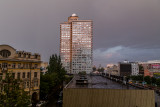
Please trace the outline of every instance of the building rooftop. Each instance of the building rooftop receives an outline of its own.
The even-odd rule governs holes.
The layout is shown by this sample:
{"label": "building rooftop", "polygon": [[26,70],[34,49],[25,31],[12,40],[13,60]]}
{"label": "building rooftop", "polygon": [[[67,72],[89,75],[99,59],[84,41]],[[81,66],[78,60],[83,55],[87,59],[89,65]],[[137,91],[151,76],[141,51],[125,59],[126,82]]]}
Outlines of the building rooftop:
{"label": "building rooftop", "polygon": [[[80,78],[79,77],[78,75],[75,75],[73,79],[66,87],[67,88],[94,88],[109,89],[127,89],[129,88],[126,86],[125,86],[113,81],[101,76],[92,76],[88,75],[86,76],[88,80],[88,85],[76,85],[76,80]],[[130,86],[129,89],[136,89],[137,88],[131,87]]]}

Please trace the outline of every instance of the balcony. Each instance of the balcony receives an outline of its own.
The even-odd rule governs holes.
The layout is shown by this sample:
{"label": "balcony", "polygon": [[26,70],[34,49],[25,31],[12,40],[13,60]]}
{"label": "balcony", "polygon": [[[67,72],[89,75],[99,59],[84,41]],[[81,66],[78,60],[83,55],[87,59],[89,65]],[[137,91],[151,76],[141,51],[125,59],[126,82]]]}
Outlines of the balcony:
{"label": "balcony", "polygon": [[6,73],[8,70],[8,68],[1,68],[2,73]]}

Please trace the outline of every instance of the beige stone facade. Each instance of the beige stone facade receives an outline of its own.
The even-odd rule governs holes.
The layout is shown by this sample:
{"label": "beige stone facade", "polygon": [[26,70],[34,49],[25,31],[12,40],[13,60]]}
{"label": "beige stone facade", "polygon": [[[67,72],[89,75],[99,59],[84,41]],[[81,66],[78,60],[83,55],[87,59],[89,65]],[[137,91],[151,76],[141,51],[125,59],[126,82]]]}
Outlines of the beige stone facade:
{"label": "beige stone facade", "polygon": [[[33,54],[29,52],[21,51],[17,51],[12,47],[8,45],[0,45],[0,75],[4,80],[6,72],[11,72],[15,79],[19,79],[22,80],[22,85],[24,88],[24,90],[29,92],[31,96],[34,93],[37,97],[37,99],[39,99],[40,81],[40,72],[41,56],[38,54],[37,53]],[[0,91],[2,91],[1,89]]]}

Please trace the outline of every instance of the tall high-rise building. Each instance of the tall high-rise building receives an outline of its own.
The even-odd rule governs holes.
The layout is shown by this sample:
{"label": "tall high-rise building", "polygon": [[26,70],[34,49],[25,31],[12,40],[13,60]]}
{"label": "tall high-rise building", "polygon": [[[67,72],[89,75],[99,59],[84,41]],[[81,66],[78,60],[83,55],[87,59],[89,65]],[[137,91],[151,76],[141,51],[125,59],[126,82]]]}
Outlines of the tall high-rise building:
{"label": "tall high-rise building", "polygon": [[90,73],[92,70],[92,35],[93,37],[92,28],[92,20],[79,20],[79,18],[76,14],[72,14],[72,16],[68,17],[68,22],[61,23],[60,26],[60,50],[61,60],[64,66],[68,73],[76,74],[83,71],[86,71],[86,73]]}

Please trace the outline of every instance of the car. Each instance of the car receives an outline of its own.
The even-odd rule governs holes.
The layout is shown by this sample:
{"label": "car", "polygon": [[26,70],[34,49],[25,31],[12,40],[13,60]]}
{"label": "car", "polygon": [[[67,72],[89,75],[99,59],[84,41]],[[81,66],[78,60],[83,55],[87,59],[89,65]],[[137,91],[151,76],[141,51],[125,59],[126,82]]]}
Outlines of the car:
{"label": "car", "polygon": [[63,96],[63,92],[62,90],[59,94],[59,97],[62,97]]}
{"label": "car", "polygon": [[47,103],[45,101],[41,101],[37,103],[36,107],[40,107],[45,104]]}
{"label": "car", "polygon": [[32,103],[28,105],[28,107],[32,107]]}

